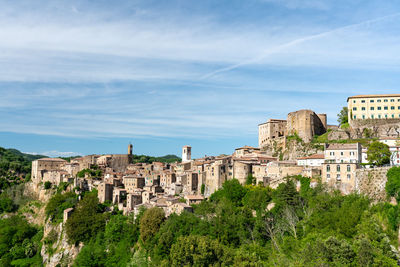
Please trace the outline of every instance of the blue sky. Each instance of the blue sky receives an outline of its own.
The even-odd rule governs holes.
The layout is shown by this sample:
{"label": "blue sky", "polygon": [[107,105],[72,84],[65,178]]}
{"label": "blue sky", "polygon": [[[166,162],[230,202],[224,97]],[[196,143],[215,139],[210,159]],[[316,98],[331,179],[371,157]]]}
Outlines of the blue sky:
{"label": "blue sky", "polygon": [[194,157],[232,153],[235,147],[246,145],[257,145],[257,125],[271,118],[285,118],[290,111],[308,108],[320,113],[328,113],[328,123],[336,123],[336,114],[346,103],[347,96],[356,94],[399,93],[400,74],[400,2],[390,0],[339,0],[333,1],[302,0],[182,0],[160,1],[0,1],[0,146],[16,148],[22,151],[55,156],[116,153],[125,153],[129,142],[133,143],[135,153],[153,155],[180,154],[182,145],[191,145]]}

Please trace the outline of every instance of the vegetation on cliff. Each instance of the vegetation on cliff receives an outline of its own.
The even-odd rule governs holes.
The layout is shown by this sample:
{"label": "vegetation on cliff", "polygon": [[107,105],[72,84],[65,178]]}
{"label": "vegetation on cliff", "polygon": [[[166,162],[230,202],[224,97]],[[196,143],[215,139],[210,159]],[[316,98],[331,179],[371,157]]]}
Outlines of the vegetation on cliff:
{"label": "vegetation on cliff", "polygon": [[156,157],[144,155],[133,155],[133,162],[136,163],[146,163],[159,162],[168,163],[181,162],[181,158],[175,155],[168,155],[160,157]]}
{"label": "vegetation on cliff", "polygon": [[[154,208],[144,211],[136,218],[123,216],[117,211],[105,213],[94,194],[86,192],[67,224],[67,232],[73,242],[81,241],[85,244],[74,264],[78,266],[216,266],[224,265],[253,266],[372,266],[376,265],[397,266],[397,232],[399,224],[399,210],[397,206],[386,203],[373,204],[367,197],[355,194],[344,196],[337,192],[329,192],[321,185],[311,189],[309,179],[304,177],[293,177],[274,190],[261,186],[249,185],[243,186],[236,180],[228,181],[206,201],[196,206],[193,213],[174,214],[165,219],[162,209]],[[296,182],[301,185],[300,190],[296,189]]]}
{"label": "vegetation on cliff", "polygon": [[31,172],[31,162],[34,160],[45,157],[41,155],[32,155],[23,153],[15,149],[7,149],[0,147],[0,192],[13,185],[19,184],[24,182],[30,180]]}

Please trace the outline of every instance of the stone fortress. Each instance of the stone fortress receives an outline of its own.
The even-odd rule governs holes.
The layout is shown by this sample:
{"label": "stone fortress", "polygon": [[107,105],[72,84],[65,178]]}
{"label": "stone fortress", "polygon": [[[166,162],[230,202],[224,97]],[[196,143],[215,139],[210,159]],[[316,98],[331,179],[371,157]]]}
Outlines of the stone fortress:
{"label": "stone fortress", "polygon": [[274,119],[270,119],[265,123],[259,124],[259,136],[258,141],[259,147],[263,147],[263,146],[268,144],[272,141],[280,138],[284,138],[291,135],[297,135],[306,142],[309,142],[313,139],[314,135],[319,135],[324,134],[327,130],[327,114],[317,114],[311,110],[300,110],[293,112],[289,113],[286,120]]}
{"label": "stone fortress", "polygon": [[[91,155],[73,159],[69,162],[62,159],[52,158],[39,159],[32,163],[32,188],[38,193],[43,192],[44,182],[51,182],[54,187],[66,181],[70,184],[70,190],[88,190],[97,189],[100,202],[109,202],[116,206],[126,214],[138,212],[141,207],[161,207],[167,215],[192,210],[192,205],[200,202],[222,187],[223,182],[236,178],[241,183],[251,182],[275,188],[289,176],[301,175],[312,178],[313,183],[319,179],[345,193],[356,192],[365,192],[382,197],[382,182],[372,183],[379,191],[369,190],[369,182],[363,181],[373,173],[379,173],[379,181],[383,181],[386,169],[380,171],[375,168],[364,168],[362,163],[368,163],[366,155],[367,148],[353,140],[345,141],[353,136],[345,134],[340,142],[330,141],[329,144],[315,143],[314,136],[325,134],[329,136],[340,137],[344,131],[355,132],[358,126],[366,127],[393,127],[387,125],[400,125],[400,119],[381,117],[368,118],[358,114],[349,112],[352,116],[349,129],[343,130],[337,126],[327,125],[327,114],[318,114],[310,110],[301,110],[289,113],[286,120],[270,119],[265,123],[258,125],[259,133],[259,147],[244,146],[236,149],[231,155],[207,156],[192,160],[192,146],[182,146],[182,162],[168,163],[155,162],[151,163],[133,163],[133,146],[128,144],[128,154],[112,155]],[[355,108],[363,110],[367,100],[373,100],[379,103],[388,103],[388,110],[394,110],[389,104],[396,105],[395,111],[400,110],[400,98],[378,95],[361,98],[357,96],[349,98],[349,110]],[[388,135],[387,132],[377,131],[376,136],[380,141],[388,145],[392,153],[391,164],[400,166],[400,148],[398,140],[399,135]],[[96,167],[102,171],[102,177],[91,177],[87,174],[83,177],[78,177],[77,173],[85,169]],[[277,155],[276,150],[288,149],[291,142],[302,154],[293,153],[284,159]],[[315,151],[305,149],[306,146],[317,147]]]}

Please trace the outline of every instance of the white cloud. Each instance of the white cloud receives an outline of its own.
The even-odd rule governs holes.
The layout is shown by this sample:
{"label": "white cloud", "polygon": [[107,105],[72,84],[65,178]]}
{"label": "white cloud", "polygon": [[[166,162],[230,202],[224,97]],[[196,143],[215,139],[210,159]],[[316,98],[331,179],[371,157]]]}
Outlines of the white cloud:
{"label": "white cloud", "polygon": [[81,153],[73,152],[64,152],[53,150],[52,151],[38,152],[23,152],[23,153],[35,155],[42,155],[50,157],[69,157],[82,155]]}

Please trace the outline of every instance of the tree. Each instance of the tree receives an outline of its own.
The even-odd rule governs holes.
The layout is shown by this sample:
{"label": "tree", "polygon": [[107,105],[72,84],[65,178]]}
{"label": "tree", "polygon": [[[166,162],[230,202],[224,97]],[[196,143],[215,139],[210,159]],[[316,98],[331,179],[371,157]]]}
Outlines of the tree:
{"label": "tree", "polygon": [[149,209],[145,211],[141,219],[140,220],[140,236],[143,242],[145,242],[149,239],[153,237],[158,231],[162,223],[165,219],[165,214],[163,210],[159,208],[155,207]]}
{"label": "tree", "polygon": [[337,115],[338,117],[338,121],[340,125],[342,125],[348,123],[348,109],[347,107],[343,107],[339,114]]}
{"label": "tree", "polygon": [[237,179],[233,179],[231,180],[225,181],[221,189],[217,191],[210,196],[210,200],[215,201],[219,201],[224,198],[228,199],[229,200],[236,206],[240,206],[241,204],[242,199],[246,194],[247,190],[240,183]]}
{"label": "tree", "polygon": [[222,245],[216,240],[214,240],[206,236],[188,235],[190,236],[183,236],[179,237],[176,243],[172,246],[170,254],[171,262],[171,266],[227,266],[232,265],[232,255],[229,250]]}
{"label": "tree", "polygon": [[71,216],[67,221],[66,226],[66,231],[70,242],[73,243],[83,242],[87,242],[97,235],[97,233],[103,231],[105,226],[105,219],[98,201],[97,194],[91,193],[87,193],[84,197],[78,204]]}
{"label": "tree", "polygon": [[367,158],[370,164],[372,164],[378,166],[382,166],[386,164],[390,163],[390,159],[391,153],[389,149],[389,146],[380,142],[376,141],[373,141],[369,146],[367,152]]}
{"label": "tree", "polygon": [[65,209],[74,207],[77,202],[77,197],[75,193],[71,192],[68,192],[64,194],[57,193],[49,201],[46,206],[45,212],[46,212],[47,217],[51,218],[52,221],[56,223],[60,222],[63,220],[63,212]]}
{"label": "tree", "polygon": [[202,184],[201,187],[201,195],[204,195],[205,191],[205,184]]}
{"label": "tree", "polygon": [[44,189],[46,189],[46,190],[51,188],[52,183],[48,181],[47,180],[44,184]]}
{"label": "tree", "polygon": [[388,196],[395,197],[398,202],[400,202],[400,167],[393,167],[387,171],[387,181],[385,187],[386,193],[387,191]]}

